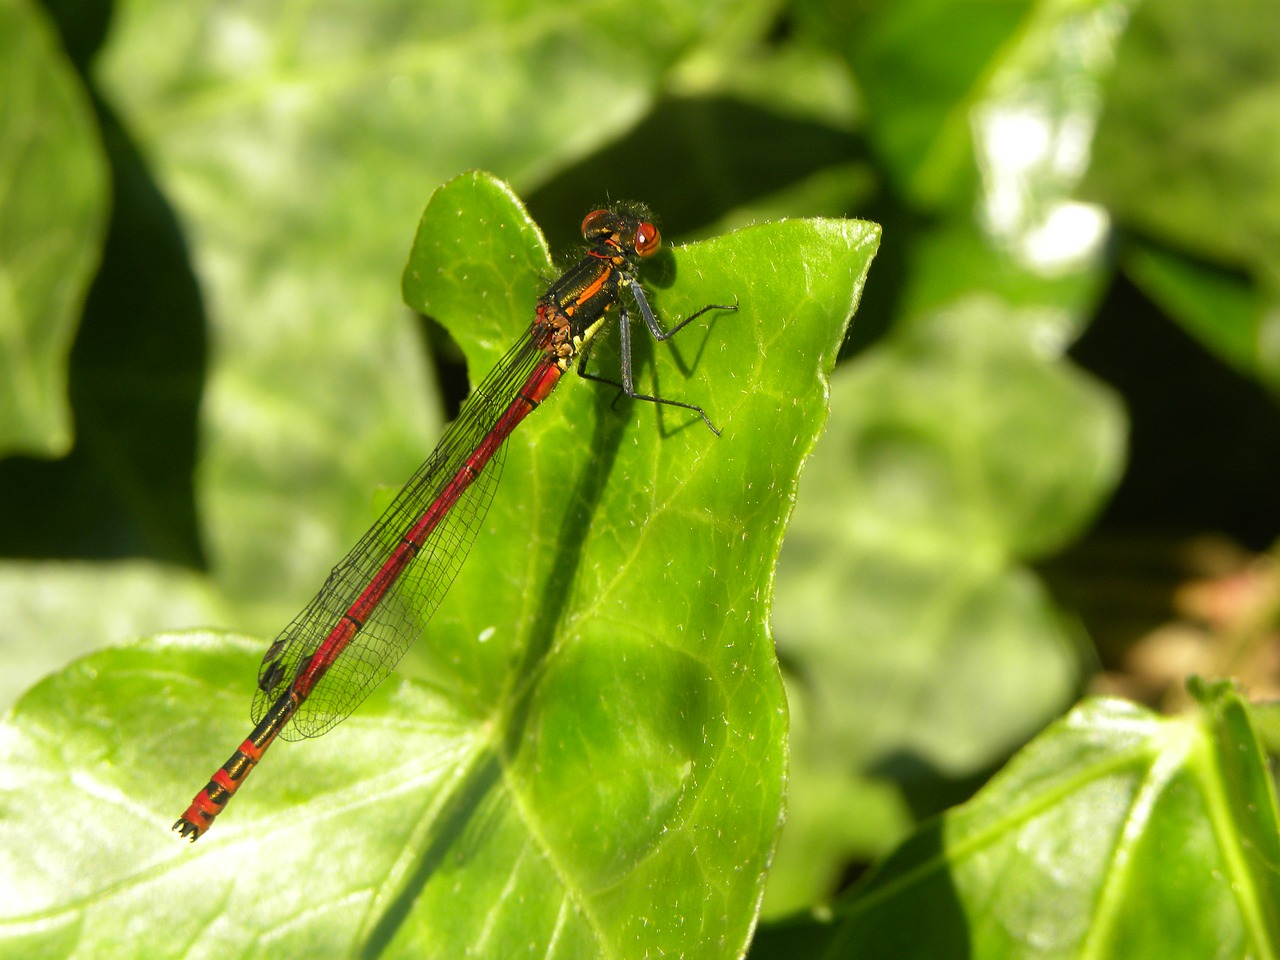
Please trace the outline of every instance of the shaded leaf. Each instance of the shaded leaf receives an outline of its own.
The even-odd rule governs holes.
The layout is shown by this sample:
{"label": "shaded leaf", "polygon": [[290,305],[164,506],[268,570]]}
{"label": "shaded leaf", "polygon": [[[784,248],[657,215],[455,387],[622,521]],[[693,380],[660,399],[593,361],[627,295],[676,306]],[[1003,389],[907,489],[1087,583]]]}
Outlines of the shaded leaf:
{"label": "shaded leaf", "polygon": [[1120,221],[1207,260],[1246,267],[1274,289],[1280,278],[1280,166],[1274,161],[1280,146],[1280,67],[1272,40],[1280,29],[1280,6],[1250,1],[1223,10],[1224,16],[1205,18],[1200,4],[1186,0],[1168,0],[1140,7],[1125,38],[1107,110],[1100,125],[1088,184],[1090,194],[1108,205]]}
{"label": "shaded leaf", "polygon": [[108,200],[105,164],[88,100],[43,11],[28,0],[5,0],[0,6],[0,100],[4,105],[0,129],[0,319],[0,453],[16,450],[48,457],[66,453],[72,442],[66,364],[86,291],[99,258]]}
{"label": "shaded leaf", "polygon": [[1276,298],[1280,293],[1251,282],[1246,276],[1137,239],[1129,239],[1122,262],[1129,277],[1170,316],[1176,318],[1189,333],[1239,371],[1262,381],[1274,392],[1280,392],[1280,310],[1276,310]]}
{"label": "shaded leaf", "polygon": [[974,958],[1274,956],[1280,947],[1280,848],[1275,791],[1245,705],[1229,683],[1198,686],[1199,715],[1166,720],[1121,701],[1087,701],[1036,739],[972,800],[921,829],[836,906],[830,923],[799,917],[760,934],[751,957],[794,956],[797,942],[814,958],[970,956]]}

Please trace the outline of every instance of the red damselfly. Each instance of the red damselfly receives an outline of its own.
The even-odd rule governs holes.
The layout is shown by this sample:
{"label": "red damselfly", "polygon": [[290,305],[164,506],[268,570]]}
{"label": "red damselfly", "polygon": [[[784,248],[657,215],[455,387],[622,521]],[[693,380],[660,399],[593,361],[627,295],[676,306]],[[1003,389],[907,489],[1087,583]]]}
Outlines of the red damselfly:
{"label": "red damselfly", "polygon": [[[334,569],[316,596],[269,647],[261,664],[252,714],[256,727],[195,798],[173,827],[185,838],[196,839],[207,830],[278,735],[291,740],[319,736],[347,717],[394,668],[444,597],[461,566],[490,505],[500,475],[506,438],[549,395],[573,363],[582,377],[616,385],[626,396],[695,412],[717,436],[719,432],[699,405],[637,393],[633,377],[630,319],[622,293],[627,290],[654,339],[664,341],[710,309],[736,310],[736,305],[709,304],[667,330],[660,325],[635,274],[640,261],[658,251],[661,237],[647,208],[638,204],[620,204],[588,213],[581,228],[589,249],[538,299],[531,327],[474,390],[431,454],[376,523]],[[619,315],[621,383],[586,372],[589,347],[617,306]]]}

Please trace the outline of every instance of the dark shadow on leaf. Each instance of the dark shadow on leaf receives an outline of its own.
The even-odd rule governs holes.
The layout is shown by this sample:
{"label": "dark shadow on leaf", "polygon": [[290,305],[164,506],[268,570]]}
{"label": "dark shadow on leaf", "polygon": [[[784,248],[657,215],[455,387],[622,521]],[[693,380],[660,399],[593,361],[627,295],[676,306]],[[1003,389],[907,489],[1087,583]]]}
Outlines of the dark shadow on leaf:
{"label": "dark shadow on leaf", "polygon": [[[943,958],[965,960],[973,956],[971,931],[948,867],[941,820],[935,820],[920,829],[853,888],[837,900],[821,919],[808,911],[760,927],[748,953],[750,960],[798,957],[829,958]],[[929,904],[928,917],[921,918],[920,905]]]}
{"label": "dark shadow on leaf", "polygon": [[915,820],[922,821],[970,799],[1008,759],[1003,757],[983,769],[962,777],[949,776],[927,759],[912,751],[895,751],[876,759],[865,768],[865,775],[894,783]]}
{"label": "dark shadow on leaf", "polygon": [[501,779],[501,762],[497,756],[491,754],[462,782],[438,817],[431,841],[424,851],[416,868],[375,926],[357,954],[364,959],[385,956],[397,933],[410,915],[421,893],[442,862],[465,834],[484,798],[495,789]]}
{"label": "dark shadow on leaf", "polygon": [[665,238],[677,238],[712,222],[731,209],[784,188],[817,171],[868,155],[861,137],[813,121],[799,120],[729,98],[669,98],[658,103],[649,116],[624,138],[543,184],[528,200],[529,209],[546,230],[553,249],[560,249],[581,240],[569,233],[561,211],[581,208],[583,214],[605,198],[642,200],[653,208]]}
{"label": "dark shadow on leaf", "polygon": [[583,552],[593,519],[597,514],[603,489],[616,461],[625,425],[623,418],[607,409],[608,401],[606,390],[598,391],[597,410],[591,446],[593,453],[588,459],[573,493],[566,501],[567,509],[556,540],[557,548],[546,584],[541,591],[542,600],[530,630],[524,659],[519,668],[515,698],[508,713],[505,742],[506,755],[513,758],[519,747],[539,674],[556,637],[572,585],[581,564]]}
{"label": "dark shadow on leaf", "polygon": [[488,755],[457,788],[439,819],[415,869],[371,932],[358,955],[370,958],[384,955],[445,857],[467,842],[478,842],[486,827],[477,819],[486,799],[501,782],[503,767],[511,762],[519,751],[541,670],[557,636],[571,587],[577,573],[593,518],[598,511],[601,493],[613,468],[623,435],[625,420],[607,410],[607,397],[601,399],[592,440],[593,455],[588,458],[572,495],[566,498],[567,509],[556,541],[558,545],[547,580],[540,590],[542,600],[531,625],[528,645],[512,686],[514,696],[507,712],[502,755]]}
{"label": "dark shadow on leaf", "polygon": [[[633,305],[629,304],[632,339],[632,358],[636,389],[639,393],[687,403],[684,397],[663,391],[657,377],[654,351],[666,350],[685,381],[693,376],[708,345],[714,342],[715,328],[721,318],[720,312],[711,311],[665,342],[656,343]],[[592,384],[609,400],[603,407],[597,404],[601,416],[617,418],[627,404],[640,404],[642,409],[656,406],[659,412],[660,436],[666,437],[704,422],[695,411],[664,403],[656,404],[641,398],[627,398],[621,388],[620,375],[619,317],[613,317],[613,323],[594,339],[587,372],[601,379]],[[660,311],[658,304],[650,302],[660,323],[667,331],[683,320],[683,316],[670,320]],[[679,345],[694,340],[697,346],[692,360],[685,360]],[[665,416],[675,416],[680,421],[674,426],[668,427]],[[707,412],[714,422],[712,411]],[[624,413],[628,420],[632,414]]]}
{"label": "dark shadow on leaf", "polygon": [[[205,372],[205,319],[202,300],[178,221],[128,134],[96,95],[93,104],[111,170],[112,210],[99,269],[90,288],[69,362],[69,398],[74,414],[74,448],[58,461],[13,456],[0,463],[0,502],[23,505],[21,522],[0,524],[0,554],[19,557],[100,559],[143,556],[199,568],[204,562],[196,516],[193,479],[197,450],[196,428]],[[81,47],[96,41],[90,36],[77,41]],[[78,47],[77,61],[89,55]]]}

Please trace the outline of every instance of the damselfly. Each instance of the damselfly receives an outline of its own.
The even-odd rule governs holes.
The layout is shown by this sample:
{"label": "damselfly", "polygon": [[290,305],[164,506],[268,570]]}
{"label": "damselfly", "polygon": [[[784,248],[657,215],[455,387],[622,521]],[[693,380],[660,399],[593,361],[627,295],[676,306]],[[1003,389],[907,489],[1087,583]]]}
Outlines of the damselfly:
{"label": "damselfly", "polygon": [[[657,252],[662,241],[648,209],[638,204],[621,204],[587,214],[581,228],[589,249],[538,299],[531,327],[476,388],[433,451],[380,518],[333,571],[314,598],[269,647],[262,661],[252,715],[257,727],[195,797],[173,829],[194,841],[210,826],[278,735],[293,740],[321,735],[346,718],[393,669],[439,605],[463,563],[492,500],[509,435],[549,395],[571,365],[585,378],[613,384],[629,397],[698,413],[713,433],[720,434],[700,405],[637,393],[634,381],[629,310],[621,294],[626,290],[654,339],[664,341],[708,310],[736,310],[736,305],[709,304],[666,331],[658,322],[636,274],[639,262]],[[589,348],[616,306],[620,321],[620,383],[586,372]]]}

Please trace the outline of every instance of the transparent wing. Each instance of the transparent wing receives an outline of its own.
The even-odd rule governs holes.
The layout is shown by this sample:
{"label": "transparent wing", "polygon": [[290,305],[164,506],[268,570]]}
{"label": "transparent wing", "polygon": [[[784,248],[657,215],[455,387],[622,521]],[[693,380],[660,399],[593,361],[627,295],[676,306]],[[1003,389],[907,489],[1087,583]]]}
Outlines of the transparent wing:
{"label": "transparent wing", "polygon": [[335,568],[314,598],[275,640],[264,656],[252,712],[255,724],[305,669],[326,641],[355,626],[345,616],[375,578],[394,576],[392,557],[406,535],[451,484],[466,484],[453,506],[441,518],[371,612],[367,613],[280,736],[292,740],[319,736],[347,717],[395,667],[439,606],[462,565],[492,501],[505,457],[505,438],[472,477],[476,451],[502,420],[508,431],[524,415],[511,416],[518,396],[546,359],[542,347],[530,335],[509,351],[465,402],[457,419],[448,427],[434,451],[395,498],[384,514]]}

